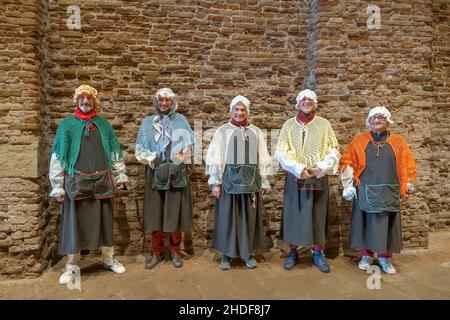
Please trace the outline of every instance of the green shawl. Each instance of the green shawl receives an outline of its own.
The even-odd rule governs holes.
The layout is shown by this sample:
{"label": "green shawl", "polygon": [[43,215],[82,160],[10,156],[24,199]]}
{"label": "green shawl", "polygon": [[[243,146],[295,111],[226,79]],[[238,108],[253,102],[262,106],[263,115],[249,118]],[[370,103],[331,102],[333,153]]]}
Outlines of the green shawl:
{"label": "green shawl", "polygon": [[85,129],[87,124],[88,128],[91,121],[99,131],[103,147],[107,157],[109,169],[112,170],[112,166],[115,161],[123,158],[121,148],[113,129],[110,123],[105,119],[103,117],[97,116],[90,120],[81,120],[72,115],[64,119],[59,125],[52,149],[52,153],[55,153],[57,158],[60,162],[65,171],[70,176],[77,172],[76,166],[83,134],[88,135],[90,131]]}

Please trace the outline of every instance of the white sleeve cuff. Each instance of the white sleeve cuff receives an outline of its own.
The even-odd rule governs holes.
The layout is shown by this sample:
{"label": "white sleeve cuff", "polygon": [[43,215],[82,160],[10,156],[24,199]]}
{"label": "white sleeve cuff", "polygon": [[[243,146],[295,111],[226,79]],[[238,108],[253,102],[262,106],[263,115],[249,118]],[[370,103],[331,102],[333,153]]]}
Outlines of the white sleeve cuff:
{"label": "white sleeve cuff", "polygon": [[301,175],[301,174],[306,167],[306,165],[297,162],[293,160],[288,159],[280,152],[276,152],[276,157],[279,162],[284,170],[289,172],[299,179]]}
{"label": "white sleeve cuff", "polygon": [[344,188],[345,189],[351,187],[353,187],[354,174],[354,170],[352,166],[348,165],[347,165],[346,169],[341,174],[341,181]]}
{"label": "white sleeve cuff", "polygon": [[357,194],[356,190],[353,186],[349,186],[346,188],[344,188],[343,192],[343,196],[346,200],[350,201],[355,198],[355,199],[357,198]]}
{"label": "white sleeve cuff", "polygon": [[135,152],[135,156],[138,161],[144,164],[146,164],[152,167],[154,159],[157,157],[156,153],[152,152],[149,151],[144,149],[138,145],[136,145]]}
{"label": "white sleeve cuff", "polygon": [[114,180],[115,184],[124,183],[128,183],[128,178],[126,174],[121,173],[119,174],[118,175],[114,177]]}
{"label": "white sleeve cuff", "polygon": [[326,174],[332,175],[337,173],[338,171],[339,163],[341,155],[340,154],[337,149],[332,149],[324,158],[324,159],[316,163],[316,166],[321,170],[317,177],[319,178],[324,176]]}
{"label": "white sleeve cuff", "polygon": [[53,188],[49,195],[51,197],[57,197],[62,195],[63,197],[65,194],[65,190],[62,188]]}
{"label": "white sleeve cuff", "polygon": [[210,176],[208,180],[208,184],[211,185],[221,185],[221,183],[222,183],[220,178],[215,176]]}
{"label": "white sleeve cuff", "polygon": [[124,183],[128,182],[128,178],[126,174],[126,170],[124,161],[122,160],[118,160],[113,163],[113,169],[112,171],[114,179],[115,184],[120,183]]}
{"label": "white sleeve cuff", "polygon": [[261,176],[261,188],[264,189],[270,190],[271,188],[270,184],[266,176]]}
{"label": "white sleeve cuff", "polygon": [[49,195],[53,197],[66,194],[65,193],[64,188],[64,170],[62,166],[60,161],[57,158],[55,153],[52,153],[52,156],[50,162],[49,175],[49,179],[52,187],[52,191]]}

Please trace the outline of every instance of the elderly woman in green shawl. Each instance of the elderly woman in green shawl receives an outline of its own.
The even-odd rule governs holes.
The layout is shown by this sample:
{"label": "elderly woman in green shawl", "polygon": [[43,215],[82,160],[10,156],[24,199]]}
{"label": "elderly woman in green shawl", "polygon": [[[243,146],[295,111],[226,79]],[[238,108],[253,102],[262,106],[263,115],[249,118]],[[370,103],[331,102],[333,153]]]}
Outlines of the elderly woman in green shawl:
{"label": "elderly woman in green shawl", "polygon": [[59,253],[68,257],[65,270],[59,279],[59,284],[66,284],[73,281],[80,268],[75,264],[80,251],[102,249],[104,266],[116,273],[125,273],[125,267],[114,258],[113,198],[115,189],[124,189],[128,179],[125,173],[125,166],[120,146],[112,127],[106,119],[96,114],[99,103],[97,90],[87,85],[82,85],[76,89],[73,100],[75,107],[74,114],[62,120],[58,127],[51,154],[49,176],[52,187],[51,196],[61,203],[61,211],[59,241]]}

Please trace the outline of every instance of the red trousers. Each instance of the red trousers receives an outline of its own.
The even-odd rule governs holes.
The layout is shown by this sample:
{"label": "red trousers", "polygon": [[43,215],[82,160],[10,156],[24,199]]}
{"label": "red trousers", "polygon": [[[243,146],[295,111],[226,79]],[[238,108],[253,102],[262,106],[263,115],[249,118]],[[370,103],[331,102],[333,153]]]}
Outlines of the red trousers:
{"label": "red trousers", "polygon": [[[151,247],[154,255],[158,255],[162,253],[163,249],[163,242],[164,236],[166,233],[161,230],[156,230],[158,231],[152,231],[151,236]],[[181,231],[177,231],[173,232],[170,232],[170,251],[173,252],[179,252],[182,238],[182,234]]]}

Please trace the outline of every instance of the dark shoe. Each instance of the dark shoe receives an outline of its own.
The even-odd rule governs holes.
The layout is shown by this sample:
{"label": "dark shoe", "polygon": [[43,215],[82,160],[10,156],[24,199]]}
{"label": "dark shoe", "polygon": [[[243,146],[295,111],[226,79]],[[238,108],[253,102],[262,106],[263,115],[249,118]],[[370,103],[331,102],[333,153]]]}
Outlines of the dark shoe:
{"label": "dark shoe", "polygon": [[284,264],[284,268],[287,270],[291,270],[297,265],[298,261],[298,253],[297,249],[291,249],[287,258],[285,259]]}
{"label": "dark shoe", "polygon": [[172,262],[172,263],[175,268],[179,268],[182,267],[183,263],[183,261],[179,253],[177,252],[171,252]]}
{"label": "dark shoe", "polygon": [[321,251],[316,249],[317,250],[314,250],[312,257],[312,261],[315,266],[322,272],[326,273],[330,272],[330,267],[326,261]]}
{"label": "dark shoe", "polygon": [[147,259],[145,261],[145,268],[147,269],[151,269],[155,267],[160,261],[164,259],[163,255],[161,254],[157,255],[153,255]]}
{"label": "dark shoe", "polygon": [[220,264],[219,265],[220,269],[224,271],[232,269],[231,268],[231,258],[225,255],[224,255],[221,260]]}
{"label": "dark shoe", "polygon": [[257,267],[257,262],[254,258],[253,256],[249,256],[249,258],[247,259],[243,259],[243,263],[244,261],[246,266],[248,269],[253,269]]}

